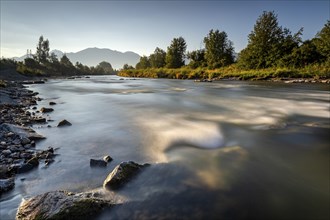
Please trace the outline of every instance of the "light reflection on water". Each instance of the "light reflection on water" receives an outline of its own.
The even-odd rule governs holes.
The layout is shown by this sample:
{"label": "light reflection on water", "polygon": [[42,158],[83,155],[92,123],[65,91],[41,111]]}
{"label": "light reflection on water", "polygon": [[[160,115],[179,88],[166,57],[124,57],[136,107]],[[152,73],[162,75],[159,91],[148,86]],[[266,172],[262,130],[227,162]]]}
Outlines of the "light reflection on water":
{"label": "light reflection on water", "polygon": [[[46,140],[39,143],[37,148],[58,147],[56,162],[46,169],[41,166],[35,171],[18,176],[15,190],[1,198],[1,219],[12,216],[21,196],[28,197],[52,190],[64,189],[74,191],[90,190],[100,187],[107,174],[122,161],[133,160],[140,163],[150,162],[154,164],[142,173],[118,193],[131,200],[130,204],[106,212],[99,219],[149,219],[153,216],[161,218],[213,219],[222,217],[228,219],[266,219],[329,218],[329,96],[329,87],[320,85],[295,85],[242,82],[195,83],[191,81],[142,79],[138,80],[121,80],[117,77],[93,77],[89,79],[63,80],[51,80],[44,85],[32,85],[31,89],[40,93],[44,100],[39,103],[39,107],[46,106],[50,100],[59,103],[54,106],[55,111],[49,114],[51,129],[45,126],[35,127],[38,132],[47,136]],[[89,158],[101,158],[109,153],[114,159],[105,169],[90,169]],[[73,127],[57,128],[56,124],[64,118],[72,122]]]}

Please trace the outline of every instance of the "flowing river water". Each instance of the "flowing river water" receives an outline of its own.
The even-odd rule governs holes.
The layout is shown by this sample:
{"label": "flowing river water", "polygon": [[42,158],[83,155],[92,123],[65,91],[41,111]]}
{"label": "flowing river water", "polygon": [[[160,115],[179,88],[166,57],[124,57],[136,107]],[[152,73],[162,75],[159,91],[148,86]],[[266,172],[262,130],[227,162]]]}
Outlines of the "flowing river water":
{"label": "flowing river water", "polygon": [[[329,85],[228,81],[208,83],[196,83],[192,81],[157,79],[121,79],[116,76],[105,76],[68,80],[50,80],[44,84],[30,85],[29,89],[40,93],[43,100],[38,103],[38,108],[45,106],[51,101],[56,102],[55,111],[47,115],[51,129],[45,125],[35,125],[34,130],[48,138],[37,144],[37,148],[44,149],[50,146],[58,148],[55,162],[46,168],[42,165],[29,173],[17,175],[15,189],[3,195],[0,199],[0,219],[14,219],[17,208],[23,198],[28,198],[48,191],[63,190],[78,192],[101,188],[104,179],[120,162],[132,160],[139,163],[152,164],[116,194],[130,202],[123,206],[116,207],[102,214],[98,219],[309,219],[329,219],[329,172],[330,140],[328,136],[330,128],[330,98]],[[115,159],[105,168],[91,168],[88,163],[91,158],[100,159],[105,155],[110,155]],[[66,118],[73,126],[57,128],[56,123]]]}

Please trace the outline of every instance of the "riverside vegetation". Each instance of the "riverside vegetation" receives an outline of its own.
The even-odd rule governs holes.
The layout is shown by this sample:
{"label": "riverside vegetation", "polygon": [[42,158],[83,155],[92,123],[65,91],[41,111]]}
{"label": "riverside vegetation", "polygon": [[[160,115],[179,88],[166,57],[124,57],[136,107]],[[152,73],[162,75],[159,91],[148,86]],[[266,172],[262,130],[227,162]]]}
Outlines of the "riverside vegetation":
{"label": "riverside vegetation", "polygon": [[[321,31],[318,32],[314,38],[310,40],[302,41],[302,37],[303,28],[293,35],[289,29],[280,27],[277,20],[277,15],[273,12],[263,12],[263,14],[258,18],[254,27],[248,37],[248,45],[235,58],[233,44],[228,38],[226,32],[217,30],[210,30],[209,34],[203,40],[206,48],[186,53],[186,42],[182,37],[174,38],[171,43],[166,52],[160,48],[156,48],[153,54],[148,57],[143,56],[134,68],[127,65],[117,74],[126,77],[143,77],[185,79],[211,79],[232,78],[246,80],[262,80],[278,78],[312,78],[316,80],[330,78],[330,20],[325,24]],[[184,65],[185,57],[190,61],[188,65]]]}
{"label": "riverside vegetation", "polygon": [[292,34],[290,30],[279,25],[275,11],[265,12],[257,20],[254,28],[248,36],[248,45],[238,54],[234,54],[234,47],[226,32],[212,29],[203,40],[205,48],[186,52],[187,45],[183,37],[174,38],[166,51],[157,47],[151,56],[142,56],[135,67],[125,64],[120,71],[114,70],[109,62],[103,61],[95,67],[89,67],[78,62],[73,65],[66,55],[58,59],[54,53],[49,54],[49,41],[40,36],[35,54],[28,53],[24,62],[17,62],[11,59],[1,59],[1,71],[10,69],[27,76],[38,76],[42,77],[53,76],[117,74],[124,77],[142,77],[178,79],[202,79],[215,80],[225,78],[229,78],[245,80],[261,80],[291,78],[309,78],[315,80],[330,79],[330,21],[328,20],[324,26],[313,39],[303,41],[301,37],[303,32],[303,27],[296,33]]}

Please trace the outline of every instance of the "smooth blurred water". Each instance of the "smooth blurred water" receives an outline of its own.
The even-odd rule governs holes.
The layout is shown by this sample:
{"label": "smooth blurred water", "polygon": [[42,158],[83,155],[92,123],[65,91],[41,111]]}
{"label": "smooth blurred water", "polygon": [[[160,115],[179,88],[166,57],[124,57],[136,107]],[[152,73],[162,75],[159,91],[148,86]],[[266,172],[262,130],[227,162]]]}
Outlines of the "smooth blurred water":
{"label": "smooth blurred water", "polygon": [[[132,160],[141,163],[149,163],[154,164],[117,193],[130,203],[105,212],[98,219],[293,219],[329,219],[329,160],[330,98],[329,85],[228,81],[208,83],[196,83],[192,81],[153,79],[122,80],[115,76],[106,76],[67,80],[50,80],[45,84],[31,85],[29,89],[39,92],[43,100],[38,103],[38,107],[48,106],[49,101],[56,101],[55,111],[47,115],[51,128],[46,125],[33,126],[38,133],[45,135],[47,139],[37,144],[37,148],[45,149],[49,146],[58,148],[56,160],[50,167],[46,168],[41,165],[35,171],[17,176],[15,189],[0,198],[0,219],[12,219],[22,198],[26,198],[52,190],[84,191],[101,187],[104,179],[112,169],[122,161]],[[115,159],[104,169],[93,169],[89,167],[89,158],[99,159],[108,154]],[[64,118],[74,124],[69,127],[56,128],[57,123]]]}

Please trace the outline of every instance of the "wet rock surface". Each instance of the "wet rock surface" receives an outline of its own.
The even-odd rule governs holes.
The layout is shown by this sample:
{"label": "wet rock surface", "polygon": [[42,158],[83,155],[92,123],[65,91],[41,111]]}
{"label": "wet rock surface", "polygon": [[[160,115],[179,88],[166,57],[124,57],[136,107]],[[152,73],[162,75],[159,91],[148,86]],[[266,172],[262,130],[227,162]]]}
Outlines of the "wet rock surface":
{"label": "wet rock surface", "polygon": [[45,150],[35,149],[37,141],[45,138],[45,137],[35,132],[30,126],[36,123],[46,123],[46,119],[34,112],[30,112],[31,109],[36,108],[37,101],[42,99],[37,97],[38,93],[28,90],[20,83],[10,82],[6,82],[6,87],[1,87],[0,90],[0,142],[0,179],[1,185],[0,190],[0,194],[14,188],[14,176],[17,174],[27,172],[37,167],[41,164],[45,164],[47,166],[54,161],[55,154],[53,148],[49,148]]}
{"label": "wet rock surface", "polygon": [[143,165],[136,163],[132,161],[127,161],[129,162],[123,162],[116,166],[112,172],[108,175],[103,184],[103,188],[110,190],[115,190],[120,188],[126,183],[139,173],[142,169],[148,166],[149,166],[149,164],[145,164]]}
{"label": "wet rock surface", "polygon": [[16,215],[16,219],[21,220],[32,220],[36,219],[40,220],[47,219],[89,219],[94,218],[101,211],[114,205],[112,201],[101,198],[98,193],[92,193],[94,192],[86,193],[80,193],[76,194],[71,192],[63,191],[56,191],[52,192],[48,192],[44,194],[34,197],[23,202],[20,206],[18,210]]}
{"label": "wet rock surface", "polygon": [[[110,211],[114,207],[121,205],[126,201],[121,196],[103,189],[88,192],[76,193],[65,191],[53,191],[42,194],[23,201],[20,205],[16,214],[16,218],[17,220],[64,219],[95,219],[100,214]],[[132,161],[120,163],[111,173],[104,184],[109,184],[109,187],[116,187],[120,186],[132,179],[132,177],[138,174],[144,167],[149,166],[149,164],[141,165]],[[37,162],[33,157],[30,161]],[[102,160],[97,160],[100,161],[107,163]]]}
{"label": "wet rock surface", "polygon": [[54,111],[54,110],[55,109],[51,108],[42,107],[40,110],[40,112],[44,113],[48,113]]}
{"label": "wet rock surface", "polygon": [[93,167],[105,167],[107,166],[107,162],[103,161],[105,160],[90,159],[90,166]]}
{"label": "wet rock surface", "polygon": [[71,126],[72,124],[68,121],[65,119],[61,121],[60,121],[57,126],[57,127],[66,126]]}

